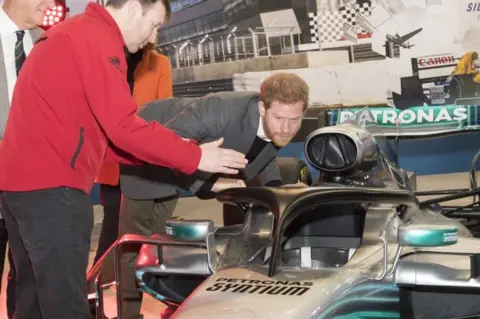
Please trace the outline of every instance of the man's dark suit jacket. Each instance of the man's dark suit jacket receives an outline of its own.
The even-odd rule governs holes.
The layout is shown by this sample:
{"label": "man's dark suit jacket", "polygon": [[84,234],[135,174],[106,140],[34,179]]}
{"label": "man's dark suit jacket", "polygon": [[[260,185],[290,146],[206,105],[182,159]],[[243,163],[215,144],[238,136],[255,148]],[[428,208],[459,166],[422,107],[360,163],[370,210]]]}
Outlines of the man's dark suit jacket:
{"label": "man's dark suit jacket", "polygon": [[[192,139],[201,143],[210,142],[223,136],[224,140],[222,147],[235,150],[247,155],[257,135],[260,119],[258,108],[259,94],[252,92],[223,92],[208,95],[200,98],[176,98],[156,101],[142,106],[138,115],[148,121],[156,121],[171,129],[184,138]],[[212,178],[212,173],[197,172],[190,177],[163,167],[149,165],[139,166],[121,165],[120,167],[120,186],[125,197],[136,200],[142,200],[162,198],[174,195],[180,190],[185,189],[195,193]],[[258,176],[262,184],[281,180],[280,174],[275,158],[277,149],[269,142],[263,150],[241,173],[245,181]],[[162,148],[162,141],[150,141],[158,144],[158,148]],[[165,148],[166,153],[171,150]]]}

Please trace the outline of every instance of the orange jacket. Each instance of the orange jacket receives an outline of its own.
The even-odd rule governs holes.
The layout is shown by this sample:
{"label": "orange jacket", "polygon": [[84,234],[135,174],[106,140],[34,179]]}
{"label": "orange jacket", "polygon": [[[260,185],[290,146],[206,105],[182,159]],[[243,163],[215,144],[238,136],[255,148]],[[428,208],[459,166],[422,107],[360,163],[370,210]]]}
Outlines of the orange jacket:
{"label": "orange jacket", "polygon": [[[173,97],[173,92],[172,73],[169,58],[152,50],[148,50],[134,72],[134,80],[133,97],[139,106],[153,101],[158,99],[169,98]],[[119,164],[116,162],[104,162],[102,167],[96,179],[96,183],[112,185],[117,185],[119,180]]]}

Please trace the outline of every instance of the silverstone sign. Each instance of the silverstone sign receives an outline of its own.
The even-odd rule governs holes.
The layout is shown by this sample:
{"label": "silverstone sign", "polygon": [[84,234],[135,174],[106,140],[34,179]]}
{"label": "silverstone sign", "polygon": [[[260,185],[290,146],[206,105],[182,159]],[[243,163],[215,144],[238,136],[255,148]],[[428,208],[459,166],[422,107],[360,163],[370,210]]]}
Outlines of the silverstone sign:
{"label": "silverstone sign", "polygon": [[[403,135],[424,135],[463,130],[480,130],[479,113],[479,105],[466,106],[462,105],[443,105],[441,106],[428,106],[414,107],[403,110],[390,107],[368,108],[368,112],[361,112],[362,118],[357,119],[363,123],[373,123],[387,133]],[[349,109],[333,110],[329,112],[329,121],[330,125],[340,124],[362,109],[363,108],[351,108]]]}

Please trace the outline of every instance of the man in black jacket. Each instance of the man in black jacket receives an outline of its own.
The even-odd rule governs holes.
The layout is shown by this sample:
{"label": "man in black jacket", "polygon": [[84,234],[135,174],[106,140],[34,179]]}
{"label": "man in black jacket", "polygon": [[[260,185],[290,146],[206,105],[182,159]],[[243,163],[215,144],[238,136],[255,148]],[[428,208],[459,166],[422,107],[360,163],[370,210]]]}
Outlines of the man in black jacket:
{"label": "man in black jacket", "polygon": [[[275,73],[262,83],[260,94],[255,92],[226,92],[211,94],[201,98],[174,99],[160,100],[143,106],[138,115],[148,121],[156,121],[163,124],[181,136],[202,143],[223,138],[223,147],[232,149],[245,154],[248,161],[248,166],[236,176],[225,176],[201,172],[188,176],[157,166],[138,166],[120,165],[120,184],[124,197],[122,201],[120,215],[119,235],[132,234],[150,235],[154,233],[163,233],[166,220],[172,216],[180,189],[188,189],[198,197],[209,198],[214,192],[233,187],[245,187],[245,183],[258,177],[263,185],[272,186],[281,186],[281,179],[275,156],[278,149],[287,145],[300,129],[304,113],[308,105],[309,88],[303,79],[292,73]],[[123,314],[126,319],[140,318],[141,294],[135,291],[135,279],[134,270],[137,253],[128,251],[123,257],[122,264],[123,282]]]}

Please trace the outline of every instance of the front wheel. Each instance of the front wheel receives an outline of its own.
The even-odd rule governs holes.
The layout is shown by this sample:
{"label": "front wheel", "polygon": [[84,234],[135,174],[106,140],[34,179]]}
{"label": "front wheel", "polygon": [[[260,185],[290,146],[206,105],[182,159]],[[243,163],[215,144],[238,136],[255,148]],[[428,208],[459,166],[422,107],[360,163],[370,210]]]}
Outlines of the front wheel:
{"label": "front wheel", "polygon": [[447,103],[452,104],[454,104],[457,99],[462,98],[463,98],[463,93],[462,84],[458,77],[454,76],[451,80],[448,87],[448,98]]}

